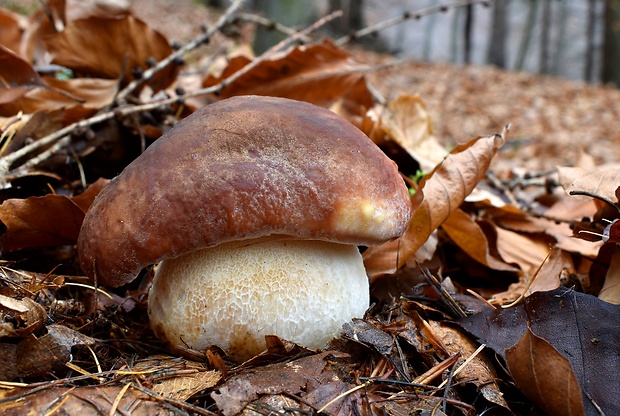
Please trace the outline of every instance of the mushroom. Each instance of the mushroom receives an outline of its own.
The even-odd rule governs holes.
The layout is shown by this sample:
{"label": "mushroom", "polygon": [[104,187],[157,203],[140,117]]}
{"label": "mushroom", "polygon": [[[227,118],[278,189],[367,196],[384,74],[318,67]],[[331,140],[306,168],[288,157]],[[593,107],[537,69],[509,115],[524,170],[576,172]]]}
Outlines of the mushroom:
{"label": "mushroom", "polygon": [[133,280],[142,268],[159,262],[149,294],[148,311],[154,333],[173,351],[202,350],[216,344],[234,361],[246,360],[265,349],[265,335],[275,335],[311,349],[322,348],[341,331],[342,324],[356,317],[362,317],[369,304],[369,286],[358,245],[377,245],[403,234],[411,217],[409,192],[394,163],[358,129],[329,110],[304,102],[272,97],[242,96],[216,102],[193,113],[152,144],[99,194],[86,215],[78,240],[78,252],[82,271],[102,285],[116,287]]}

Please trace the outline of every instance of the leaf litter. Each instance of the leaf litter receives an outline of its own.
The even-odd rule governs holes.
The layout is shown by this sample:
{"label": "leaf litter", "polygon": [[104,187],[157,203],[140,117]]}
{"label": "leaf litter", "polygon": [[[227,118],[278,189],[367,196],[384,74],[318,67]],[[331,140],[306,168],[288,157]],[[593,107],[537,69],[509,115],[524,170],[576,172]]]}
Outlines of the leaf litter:
{"label": "leaf litter", "polygon": [[[248,52],[253,26],[243,22],[232,8],[212,17],[216,31],[193,34],[200,41],[187,50],[188,64],[175,53],[179,46],[126,7],[101,8],[85,2],[49,2],[48,14],[35,10],[28,19],[2,9],[0,112],[2,186],[0,290],[0,410],[19,415],[25,405],[42,413],[111,413],[270,414],[477,414],[485,412],[529,414],[536,410],[552,414],[617,414],[617,394],[620,335],[615,327],[620,301],[619,220],[617,153],[587,149],[606,164],[596,167],[580,149],[569,151],[580,156],[575,165],[555,168],[557,144],[543,139],[534,152],[528,136],[552,137],[570,130],[584,137],[615,137],[601,130],[605,123],[582,122],[617,95],[613,90],[565,83],[536,77],[481,68],[456,69],[445,65],[389,63],[390,58],[353,47],[341,47],[309,30],[303,35],[317,38],[306,45],[284,44],[280,50],[257,57]],[[323,352],[310,351],[275,337],[268,338],[268,350],[241,365],[232,364],[220,350],[188,351],[184,358],[167,355],[148,327],[146,300],[154,269],[150,268],[133,284],[116,290],[97,287],[83,277],[75,258],[75,244],[83,216],[97,193],[150,143],[198,106],[239,94],[275,95],[309,101],[332,109],[357,125],[397,163],[411,189],[414,217],[406,234],[396,241],[363,251],[375,301],[364,318],[345,325],[342,334]],[[520,111],[536,98],[545,102],[525,115]],[[553,108],[569,108],[560,122]],[[610,105],[599,115],[603,119],[616,108]]]}

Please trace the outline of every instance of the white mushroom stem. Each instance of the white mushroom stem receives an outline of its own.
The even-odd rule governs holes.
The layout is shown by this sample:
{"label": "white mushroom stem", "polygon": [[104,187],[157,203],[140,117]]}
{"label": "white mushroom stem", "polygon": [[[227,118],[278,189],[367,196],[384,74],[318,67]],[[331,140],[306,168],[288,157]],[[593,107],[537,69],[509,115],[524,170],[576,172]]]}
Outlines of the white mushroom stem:
{"label": "white mushroom stem", "polygon": [[157,335],[173,349],[183,347],[201,351],[212,345],[220,346],[233,360],[243,361],[265,350],[265,335],[275,335],[310,349],[320,349],[340,333],[343,324],[356,317],[362,317],[369,304],[369,286],[361,256],[356,246],[320,241],[288,239],[261,239],[227,243],[162,262],[158,267],[149,297],[149,313],[151,324]]}

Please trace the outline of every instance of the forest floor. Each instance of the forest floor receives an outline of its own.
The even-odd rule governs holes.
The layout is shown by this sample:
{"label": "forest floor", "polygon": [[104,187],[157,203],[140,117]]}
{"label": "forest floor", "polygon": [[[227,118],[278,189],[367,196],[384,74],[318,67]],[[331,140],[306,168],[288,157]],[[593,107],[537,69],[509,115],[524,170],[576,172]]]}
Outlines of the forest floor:
{"label": "forest floor", "polygon": [[[515,415],[620,413],[620,379],[618,309],[620,302],[620,129],[620,90],[496,68],[396,60],[387,54],[350,44],[339,49],[329,38],[250,59],[240,52],[250,51],[251,27],[223,21],[206,45],[197,46],[148,78],[149,67],[174,55],[171,40],[185,45],[224,15],[222,11],[204,8],[192,0],[133,0],[132,10],[96,7],[94,3],[50,2],[50,13],[34,12],[39,2],[33,2],[29,23],[7,15],[0,51],[1,204],[0,209],[0,414],[20,415],[26,406],[42,414],[144,414],[259,415],[278,414],[347,416],[354,414]],[[312,351],[266,333],[266,350],[239,365],[218,346],[197,350],[178,346],[173,356],[150,329],[147,301],[157,265],[148,264],[134,281],[120,287],[107,287],[80,257],[82,225],[97,194],[136,157],[198,107],[238,95],[254,94],[297,99],[329,108],[357,126],[397,163],[411,194],[412,219],[399,239],[361,250],[373,300],[364,317],[344,324],[342,333],[322,351]],[[130,191],[155,204],[151,191],[161,192],[168,185],[154,179],[155,185],[137,184]],[[187,207],[165,194],[166,210],[191,216]],[[175,163],[173,150],[152,167],[160,173]],[[34,61],[51,56],[57,66],[41,66]],[[141,231],[150,227],[153,208],[139,227]],[[211,176],[211,157],[198,162]],[[149,240],[155,246],[167,238],[160,232]],[[366,177],[359,173],[361,184],[354,189],[365,192]],[[119,218],[129,218],[132,209],[120,209]],[[280,114],[296,121],[300,113]],[[126,253],[107,253],[106,261]],[[343,163],[338,169],[354,177]],[[30,27],[26,37],[19,24]],[[193,224],[183,229],[203,229]]]}

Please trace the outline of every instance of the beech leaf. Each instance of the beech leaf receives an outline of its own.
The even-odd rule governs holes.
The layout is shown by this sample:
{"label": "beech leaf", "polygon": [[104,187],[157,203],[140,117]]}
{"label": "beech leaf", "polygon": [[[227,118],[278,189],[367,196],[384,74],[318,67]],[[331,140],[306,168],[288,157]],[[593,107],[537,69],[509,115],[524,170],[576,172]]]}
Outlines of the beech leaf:
{"label": "beech leaf", "polygon": [[5,232],[0,238],[3,253],[31,247],[37,247],[52,246],[75,243],[86,211],[99,191],[107,184],[107,180],[101,179],[89,187],[86,191],[78,196],[71,198],[61,195],[52,194],[39,197],[31,197],[24,199],[11,199],[4,201],[0,207],[0,220],[6,228]]}
{"label": "beech leaf", "polygon": [[492,256],[489,251],[489,243],[482,229],[469,215],[459,208],[452,211],[450,215],[442,225],[442,228],[454,242],[466,253],[475,260],[488,267],[495,270],[517,272],[516,268]]}
{"label": "beech leaf", "polygon": [[[369,276],[375,276],[388,273],[394,273],[396,267],[390,270],[378,269],[376,265],[391,265],[402,267],[426,241],[430,236],[462,203],[484,176],[493,158],[505,141],[505,131],[503,133],[475,139],[464,145],[456,147],[433,172],[423,178],[416,193],[412,196],[413,214],[410,224],[404,235],[395,241],[376,247],[369,248],[364,254],[365,263]],[[373,257],[383,257],[383,262],[375,262]]]}
{"label": "beech leaf", "polygon": [[570,361],[563,356],[548,342],[542,338],[535,335],[529,327],[521,339],[512,347],[506,350],[506,359],[509,371],[515,382],[522,392],[533,401],[550,416],[577,416],[584,415],[583,403],[580,388],[572,368]]}
{"label": "beech leaf", "polygon": [[[362,69],[367,67],[353,60],[347,52],[334,46],[330,40],[317,44],[296,47],[271,59],[267,59],[223,89],[218,97],[225,98],[241,95],[258,95],[273,96],[305,101],[324,107],[330,107],[336,100],[343,99],[347,106],[353,106],[352,113],[358,115],[373,105],[373,99],[367,87]],[[219,77],[209,76],[203,81],[203,86],[208,87],[218,83],[251,62],[249,58],[241,55],[232,59]]]}
{"label": "beech leaf", "polygon": [[593,170],[588,170],[580,168],[560,167],[558,169],[560,183],[568,193],[575,191],[587,192],[605,198],[611,202],[615,203],[619,202],[617,194],[620,184],[620,167],[603,167]]}
{"label": "beech leaf", "polygon": [[387,139],[393,140],[409,154],[419,164],[422,171],[430,171],[442,162],[448,151],[439,143],[434,135],[429,114],[421,98],[416,95],[402,94],[385,106],[377,106],[367,114],[374,122],[367,133],[374,142],[380,145]]}
{"label": "beech leaf", "polygon": [[[150,28],[142,21],[130,15],[115,19],[96,17],[92,17],[68,22],[66,28],[61,32],[45,36],[42,40],[44,45],[51,55],[54,63],[70,68],[79,74],[99,78],[116,79],[120,77],[124,67],[123,84],[133,79],[132,71],[136,68],[147,69],[147,63],[149,59],[161,60],[170,54],[172,50],[164,36],[158,32]],[[178,70],[176,66],[171,66],[157,74],[148,84],[156,91],[167,87],[175,80]]]}
{"label": "beech leaf", "polygon": [[[607,414],[620,414],[620,389],[610,387],[620,385],[620,331],[616,320],[620,314],[620,306],[610,304],[592,296],[561,287],[552,291],[534,293],[515,306],[507,309],[490,309],[460,320],[458,324],[491,348],[506,360],[506,350],[516,345],[528,330],[547,342],[561,354],[569,360],[581,389],[588,394],[583,396],[584,407],[587,415],[599,415],[596,405]],[[556,383],[566,383],[565,378],[561,378]]]}

